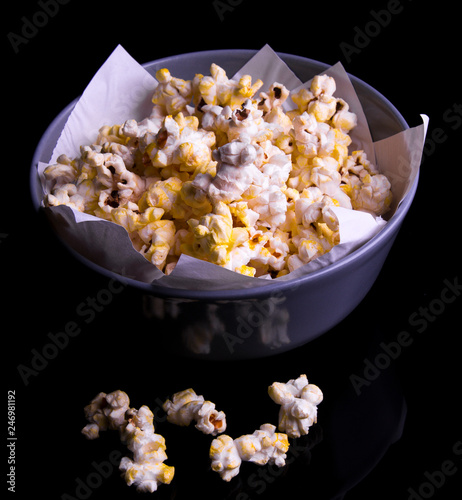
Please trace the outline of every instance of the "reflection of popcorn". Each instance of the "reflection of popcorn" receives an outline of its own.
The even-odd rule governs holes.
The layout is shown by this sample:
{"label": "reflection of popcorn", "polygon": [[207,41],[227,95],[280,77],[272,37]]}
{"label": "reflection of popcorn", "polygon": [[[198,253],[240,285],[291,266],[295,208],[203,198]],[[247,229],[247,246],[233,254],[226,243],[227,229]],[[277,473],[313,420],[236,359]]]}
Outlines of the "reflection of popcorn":
{"label": "reflection of popcorn", "polygon": [[[375,216],[384,215],[391,205],[392,196],[390,182],[367,158],[363,151],[348,152],[351,142],[350,131],[357,125],[357,118],[343,99],[335,97],[336,85],[334,78],[323,74],[314,77],[309,87],[293,93],[279,82],[272,82],[265,92],[258,92],[263,83],[246,75],[230,80],[222,68],[212,63],[209,75],[196,74],[192,81],[175,78],[165,67],[156,73],[158,84],[152,96],[153,107],[150,115],[139,121],[128,118],[124,123],[101,127],[94,144],[80,147],[80,156],[72,159],[62,155],[43,171],[49,192],[44,199],[44,204],[51,207],[63,205],[121,225],[126,229],[135,249],[165,274],[172,273],[182,253],[201,259],[245,275],[266,278],[282,276],[326,253],[339,243],[339,222],[333,210],[335,206],[368,212]],[[297,108],[286,112],[283,105],[290,98]]]}
{"label": "reflection of popcorn", "polygon": [[99,393],[85,408],[85,415],[89,423],[82,429],[82,433],[89,439],[97,439],[100,430],[110,429],[119,431],[121,440],[133,454],[133,458],[123,457],[118,468],[124,472],[123,476],[128,486],[135,484],[139,492],[147,491],[152,492],[156,490],[159,482],[169,484],[174,477],[174,468],[163,463],[167,459],[165,441],[163,437],[154,433],[153,414],[147,406],[143,406],[138,410],[129,407],[129,398],[125,392],[118,390],[109,394]]}
{"label": "reflection of popcorn", "polygon": [[268,388],[268,392],[272,400],[281,406],[279,414],[279,430],[286,432],[289,437],[293,438],[297,438],[308,433],[311,426],[317,422],[317,406],[323,399],[323,395],[320,389],[314,384],[309,384],[306,375],[301,376],[284,384],[284,383],[275,382]]}
{"label": "reflection of popcorn", "polygon": [[272,464],[281,467],[285,465],[286,452],[288,451],[289,445],[287,435],[275,432],[277,428],[270,424],[264,424],[252,434],[245,435],[233,440],[229,435],[222,435],[213,440],[210,449],[211,466],[214,471],[218,472],[223,480],[229,481],[239,473],[241,462],[246,461],[253,462],[259,465]]}
{"label": "reflection of popcorn", "polygon": [[172,400],[168,400],[163,404],[163,408],[166,412],[168,421],[177,425],[184,426],[188,426],[194,419],[196,428],[205,434],[216,435],[226,430],[226,416],[222,411],[218,412],[215,408],[215,404],[209,401],[205,401],[204,397],[196,394],[193,389],[188,389],[173,395]]}

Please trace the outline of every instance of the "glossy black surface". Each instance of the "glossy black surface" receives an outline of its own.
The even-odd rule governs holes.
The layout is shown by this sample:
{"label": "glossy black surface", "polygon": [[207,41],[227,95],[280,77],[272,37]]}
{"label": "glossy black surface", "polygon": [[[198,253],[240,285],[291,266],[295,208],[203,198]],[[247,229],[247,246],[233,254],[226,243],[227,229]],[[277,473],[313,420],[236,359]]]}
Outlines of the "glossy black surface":
{"label": "glossy black surface", "polygon": [[[177,5],[135,1],[123,8],[96,2],[30,2],[11,5],[5,28],[8,91],[4,96],[4,192],[8,195],[1,212],[0,247],[3,292],[4,394],[15,390],[15,449],[16,499],[46,494],[51,499],[144,498],[120,479],[116,463],[126,452],[115,434],[105,433],[96,442],[85,441],[79,430],[86,424],[82,409],[98,391],[126,390],[134,407],[146,404],[157,413],[156,431],[166,437],[168,464],[177,467],[174,481],[145,498],[175,498],[262,499],[272,498],[409,500],[413,498],[460,499],[461,445],[462,441],[460,399],[461,379],[459,337],[462,282],[458,241],[460,131],[462,127],[457,61],[460,44],[457,15],[449,2],[439,2],[428,8],[420,2],[372,2],[364,6],[339,3],[324,7],[298,2],[273,7],[248,0]],[[118,289],[105,277],[91,272],[58,243],[44,218],[36,214],[29,198],[29,165],[37,143],[50,121],[77,95],[119,42],[141,63],[185,51],[222,48],[259,48],[268,42],[274,49],[334,64],[339,59],[349,71],[384,93],[412,126],[420,123],[420,112],[431,120],[417,196],[379,277],[359,307],[332,330],[297,350],[254,361],[210,362],[172,354],[174,333],[140,321],[143,312],[137,297],[127,289]],[[166,423],[158,402],[180,390],[191,386],[228,414],[228,433],[234,437],[252,431],[266,421],[277,422],[277,409],[267,394],[267,385],[304,374],[323,390],[325,399],[319,406],[318,422],[306,437],[293,443],[283,470],[245,464],[237,478],[227,485],[210,469],[208,457],[210,438],[192,428],[178,428]],[[5,403],[4,462],[13,457],[6,445],[8,421]],[[55,15],[38,16],[44,5],[58,5]],[[14,33],[27,40],[14,49],[7,33]],[[22,27],[29,20],[43,25],[35,30]]]}

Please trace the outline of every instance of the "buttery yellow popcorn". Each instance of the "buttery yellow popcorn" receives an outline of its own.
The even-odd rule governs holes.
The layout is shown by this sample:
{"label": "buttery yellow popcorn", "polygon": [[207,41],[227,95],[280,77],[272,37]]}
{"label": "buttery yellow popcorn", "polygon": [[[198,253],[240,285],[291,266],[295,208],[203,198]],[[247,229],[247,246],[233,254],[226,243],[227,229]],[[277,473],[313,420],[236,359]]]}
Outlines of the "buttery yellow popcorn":
{"label": "buttery yellow popcorn", "polygon": [[127,424],[123,430],[122,438],[133,455],[133,458],[123,457],[118,468],[124,473],[123,476],[129,486],[134,484],[139,492],[153,492],[157,490],[159,483],[168,484],[171,482],[174,476],[174,467],[166,465],[164,462],[167,458],[165,440],[162,436],[154,432],[153,418],[153,414],[147,406],[141,406],[139,410],[132,409],[127,412]]}
{"label": "buttery yellow popcorn", "polygon": [[164,108],[167,115],[172,115],[184,110],[186,106],[190,103],[192,96],[192,85],[190,81],[186,81],[178,78],[172,77],[168,69],[163,68],[156,72],[156,78],[159,83],[155,90],[152,98],[152,102]]}
{"label": "buttery yellow popcorn", "polygon": [[252,434],[243,435],[233,440],[229,435],[221,435],[213,440],[210,449],[211,466],[214,471],[220,474],[220,477],[225,481],[229,481],[239,473],[242,461],[246,461],[255,463],[259,465],[274,464],[279,467],[284,466],[289,444],[286,434],[276,432],[276,426],[269,424],[264,424]]}
{"label": "buttery yellow popcorn", "polygon": [[165,441],[162,436],[154,432],[153,414],[147,406],[141,406],[138,410],[129,407],[129,397],[125,392],[118,390],[108,394],[101,392],[85,407],[85,415],[89,423],[82,429],[82,433],[89,439],[96,439],[99,435],[99,431],[108,429],[117,430],[122,441],[132,453],[132,457],[123,457],[118,468],[123,472],[124,479],[129,486],[134,484],[139,492],[156,492],[159,483],[169,484],[174,477],[174,468],[163,463],[167,459]]}
{"label": "buttery yellow popcorn", "polygon": [[167,414],[167,420],[172,423],[182,426],[189,426],[192,421],[196,422],[195,427],[205,434],[216,435],[226,430],[226,417],[223,411],[218,412],[215,408],[215,404],[209,401],[205,401],[204,397],[196,394],[193,389],[187,389],[173,395],[172,400],[168,399],[164,402],[163,407]]}
{"label": "buttery yellow popcorn", "polygon": [[[139,122],[129,117],[124,123],[101,128],[93,144],[81,146],[79,157],[72,158],[62,155],[43,172],[50,191],[44,199],[45,206],[67,205],[72,208],[121,225],[126,229],[135,249],[165,274],[171,273],[183,253],[250,277],[275,278],[284,275],[328,252],[339,243],[339,229],[333,206],[365,211],[377,216],[385,214],[392,203],[391,183],[367,158],[363,151],[349,151],[351,140],[350,133],[357,124],[357,118],[343,99],[335,97],[336,85],[335,79],[324,74],[314,77],[310,86],[294,93],[278,82],[273,82],[261,92],[263,82],[246,75],[230,80],[222,67],[212,63],[209,75],[196,74],[192,81],[175,78],[165,67],[156,72],[158,83],[152,97],[153,108],[150,114]],[[283,105],[290,98],[296,105],[296,109],[286,112]]]}
{"label": "buttery yellow popcorn", "polygon": [[210,68],[210,76],[197,75],[192,83],[194,89],[196,106],[202,105],[201,103],[225,106],[229,105],[233,108],[240,105],[247,99],[252,97],[258,90],[262,86],[263,82],[258,80],[252,84],[250,75],[245,75],[238,80],[240,81],[229,80],[224,70],[216,64],[212,64]]}

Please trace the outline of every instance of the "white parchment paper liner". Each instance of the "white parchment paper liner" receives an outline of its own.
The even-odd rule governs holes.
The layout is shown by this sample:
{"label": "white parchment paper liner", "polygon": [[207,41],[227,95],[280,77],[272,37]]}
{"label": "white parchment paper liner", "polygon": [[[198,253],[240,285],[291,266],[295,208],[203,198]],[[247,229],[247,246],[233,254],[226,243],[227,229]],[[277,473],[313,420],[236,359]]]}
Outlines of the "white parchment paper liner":
{"label": "white parchment paper liner", "polygon": [[[153,282],[171,288],[206,290],[238,289],[265,286],[275,281],[244,276],[216,265],[185,255],[181,256],[173,272],[167,277],[134,249],[126,230],[121,226],[75,210],[65,205],[45,209],[57,233],[69,246],[92,262],[120,275],[147,283]],[[80,146],[94,142],[100,126],[120,124],[132,117],[138,121],[148,116],[152,109],[151,95],[157,84],[156,80],[119,45],[97,72],[74,107],[59,138],[49,163],[53,163],[61,153],[72,157],[78,156]],[[423,124],[377,142],[373,144],[365,115],[350,79],[341,64],[337,63],[322,73],[335,77],[337,85],[335,97],[342,97],[358,117],[358,125],[350,134],[352,141],[351,150],[364,149],[369,158],[390,180],[394,197],[393,204],[387,218],[392,215],[409,190],[418,174],[428,122],[428,118],[422,114]],[[340,243],[328,253],[276,280],[285,281],[295,279],[333,263],[357,249],[381,230],[387,222],[383,219],[366,213],[337,207],[335,212],[339,220]],[[260,78],[264,83],[262,90],[266,90],[274,81],[284,84],[291,92],[310,86],[311,80],[303,83],[269,46],[266,45],[231,78],[249,74],[255,79]],[[50,192],[42,173],[48,164],[40,163],[37,168],[44,193]],[[286,102],[286,109],[293,108],[292,102]]]}

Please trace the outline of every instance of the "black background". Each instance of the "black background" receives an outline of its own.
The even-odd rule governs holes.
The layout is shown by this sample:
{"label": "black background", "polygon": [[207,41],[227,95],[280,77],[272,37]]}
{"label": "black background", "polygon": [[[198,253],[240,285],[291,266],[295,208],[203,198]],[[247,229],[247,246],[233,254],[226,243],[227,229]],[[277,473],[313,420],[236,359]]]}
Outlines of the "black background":
{"label": "black background", "polygon": [[[187,2],[95,2],[72,0],[58,4],[52,15],[43,16],[43,2],[9,2],[3,16],[4,82],[2,124],[2,194],[0,255],[2,266],[2,319],[4,368],[3,471],[9,468],[7,393],[15,390],[15,450],[16,494],[8,492],[5,474],[1,486],[13,499],[45,494],[47,498],[140,498],[133,487],[126,486],[109,460],[126,452],[115,434],[107,433],[97,441],[85,441],[79,430],[86,424],[82,409],[98,391],[126,390],[135,408],[147,403],[158,417],[156,430],[167,438],[168,464],[177,467],[172,485],[161,485],[153,498],[216,498],[397,499],[412,498],[410,487],[422,498],[460,499],[461,427],[460,290],[451,304],[440,301],[447,283],[460,283],[460,151],[462,117],[455,118],[454,104],[460,105],[460,14],[455,3],[400,0],[369,2],[254,2],[250,0]],[[33,210],[29,189],[30,162],[39,139],[56,114],[82,92],[96,71],[119,43],[140,63],[179,53],[222,48],[260,48],[267,43],[276,51],[296,54],[332,64],[340,60],[347,70],[373,86],[393,103],[412,127],[419,124],[421,112],[429,116],[430,122],[417,195],[394,246],[374,286],[359,307],[337,327],[311,343],[292,352],[258,360],[222,363],[182,358],[163,348],[159,338],[174,334],[143,323],[138,296],[126,288],[86,325],[76,314],[76,307],[108,286],[108,278],[91,272],[62,247],[41,215]],[[296,377],[303,373],[323,390],[326,400],[319,406],[318,423],[306,437],[295,442],[284,470],[243,464],[240,476],[227,485],[209,468],[208,451],[210,439],[194,429],[173,428],[166,422],[157,402],[190,386],[228,414],[228,434],[250,433],[264,421],[277,421],[277,410],[265,392],[270,383]],[[40,370],[26,379],[19,374],[18,365],[30,366],[34,348],[40,350],[71,321],[78,321],[82,331]],[[379,360],[384,346],[396,341],[401,331],[407,331],[413,341],[357,395],[352,384],[352,375],[365,376],[365,360]],[[40,27],[25,32],[27,37],[14,48],[12,34],[21,35],[24,25],[33,20]],[[421,319],[418,327],[408,320],[413,313]],[[107,461],[103,474],[94,466]],[[380,26],[373,15],[383,12]],[[423,316],[430,306],[435,314]]]}

